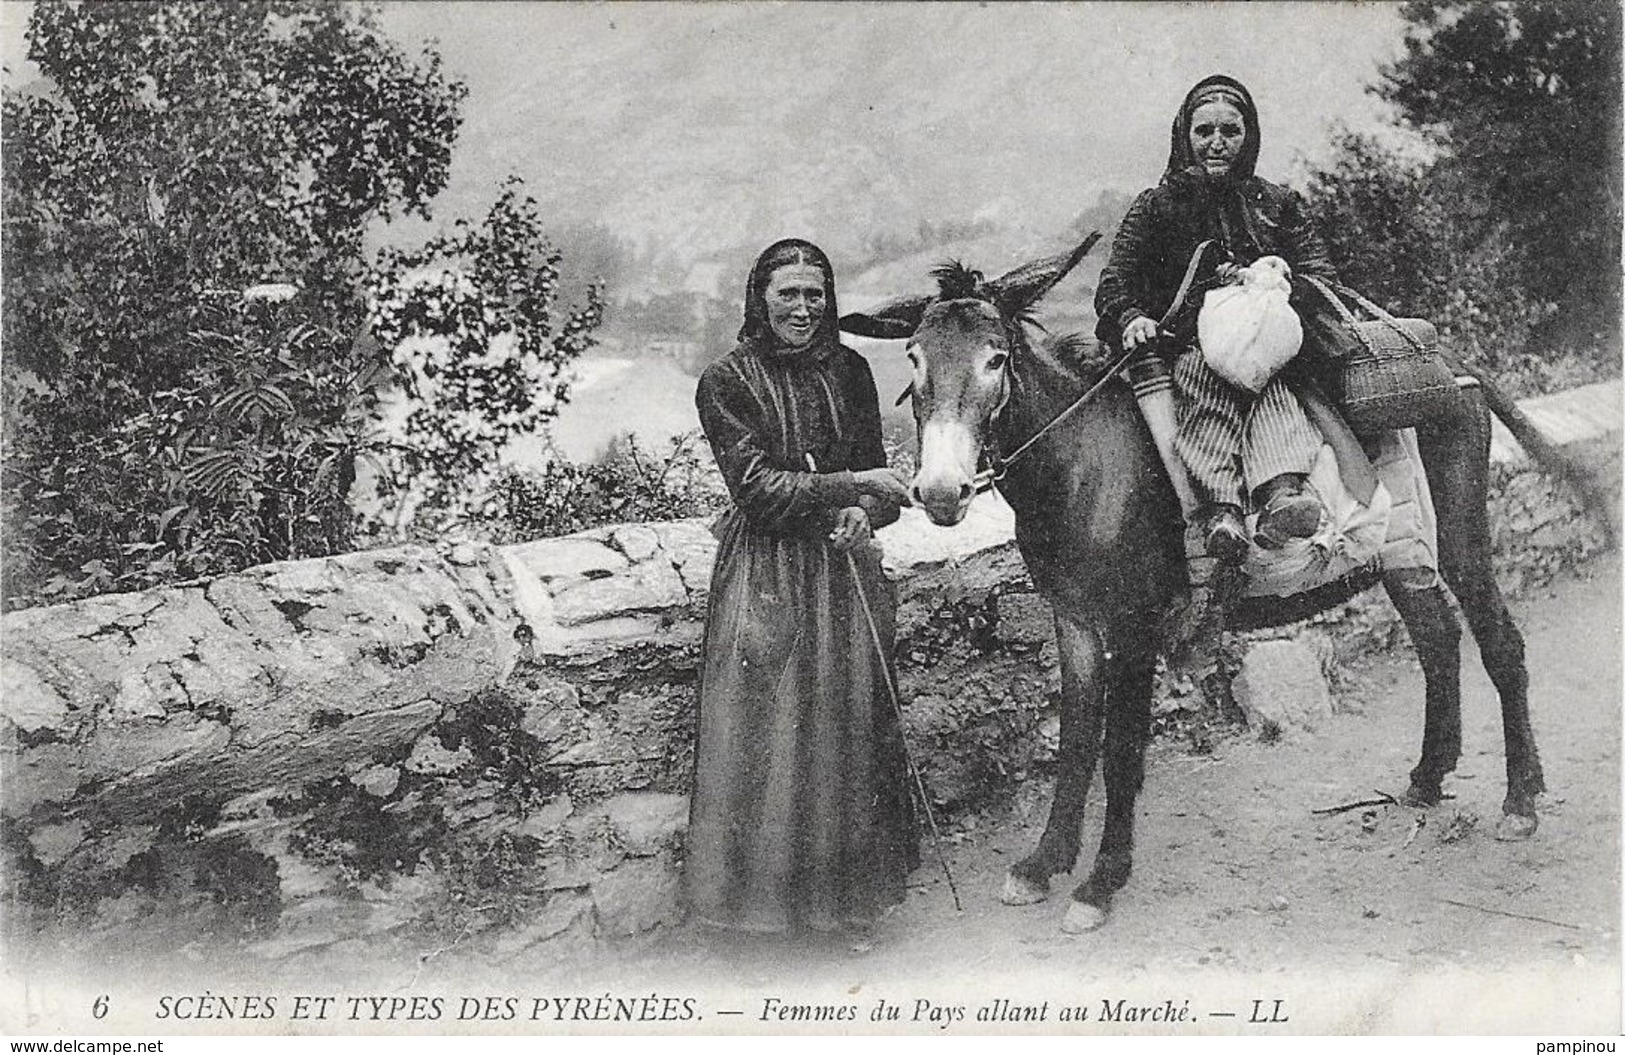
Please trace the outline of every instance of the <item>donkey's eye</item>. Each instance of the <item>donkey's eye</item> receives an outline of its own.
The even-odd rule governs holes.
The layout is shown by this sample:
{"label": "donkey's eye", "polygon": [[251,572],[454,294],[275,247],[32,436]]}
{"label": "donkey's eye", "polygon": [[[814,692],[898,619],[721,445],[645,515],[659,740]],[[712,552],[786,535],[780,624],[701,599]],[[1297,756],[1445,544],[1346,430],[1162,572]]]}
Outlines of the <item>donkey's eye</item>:
{"label": "donkey's eye", "polygon": [[914,370],[919,370],[921,366],[921,360],[918,352],[914,349],[910,348],[907,353],[907,357],[910,365]]}
{"label": "donkey's eye", "polygon": [[999,371],[1003,369],[1008,359],[1008,354],[1000,352],[991,356],[987,361],[984,368],[989,371]]}

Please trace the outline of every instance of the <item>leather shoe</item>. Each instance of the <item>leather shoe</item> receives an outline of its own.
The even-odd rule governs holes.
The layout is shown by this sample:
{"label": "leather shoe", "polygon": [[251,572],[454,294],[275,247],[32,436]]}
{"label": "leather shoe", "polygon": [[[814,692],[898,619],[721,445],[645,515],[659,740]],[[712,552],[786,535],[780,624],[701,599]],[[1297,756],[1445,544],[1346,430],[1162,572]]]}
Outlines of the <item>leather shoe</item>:
{"label": "leather shoe", "polygon": [[1263,548],[1278,549],[1290,542],[1312,537],[1319,528],[1324,510],[1318,498],[1307,489],[1307,481],[1303,474],[1290,473],[1276,476],[1259,488],[1255,494],[1259,514],[1255,540]]}
{"label": "leather shoe", "polygon": [[1233,506],[1223,505],[1213,510],[1205,520],[1204,535],[1205,549],[1209,556],[1222,563],[1238,564],[1245,560],[1249,545],[1244,525],[1239,510]]}

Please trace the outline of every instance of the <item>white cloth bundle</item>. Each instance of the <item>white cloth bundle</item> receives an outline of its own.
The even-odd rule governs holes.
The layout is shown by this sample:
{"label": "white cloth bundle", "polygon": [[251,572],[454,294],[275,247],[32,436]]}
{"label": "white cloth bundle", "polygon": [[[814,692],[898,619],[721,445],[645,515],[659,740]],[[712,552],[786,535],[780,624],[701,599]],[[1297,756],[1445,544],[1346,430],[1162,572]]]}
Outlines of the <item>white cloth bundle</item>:
{"label": "white cloth bundle", "polygon": [[1207,365],[1227,381],[1256,394],[1262,391],[1272,377],[1297,353],[1303,340],[1300,320],[1290,305],[1290,269],[1282,258],[1268,255],[1239,270],[1239,284],[1221,286],[1206,293],[1198,318],[1198,339]]}

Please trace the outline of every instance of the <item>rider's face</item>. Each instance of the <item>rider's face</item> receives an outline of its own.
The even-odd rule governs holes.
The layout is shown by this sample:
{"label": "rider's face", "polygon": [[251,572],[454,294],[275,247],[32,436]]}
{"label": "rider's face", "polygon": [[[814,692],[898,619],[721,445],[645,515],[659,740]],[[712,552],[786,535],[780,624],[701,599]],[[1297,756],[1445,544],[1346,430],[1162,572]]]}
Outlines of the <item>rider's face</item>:
{"label": "rider's face", "polygon": [[1210,101],[1199,106],[1192,114],[1189,137],[1193,158],[1211,175],[1221,175],[1228,172],[1241,152],[1246,133],[1245,120],[1237,108],[1225,101]]}

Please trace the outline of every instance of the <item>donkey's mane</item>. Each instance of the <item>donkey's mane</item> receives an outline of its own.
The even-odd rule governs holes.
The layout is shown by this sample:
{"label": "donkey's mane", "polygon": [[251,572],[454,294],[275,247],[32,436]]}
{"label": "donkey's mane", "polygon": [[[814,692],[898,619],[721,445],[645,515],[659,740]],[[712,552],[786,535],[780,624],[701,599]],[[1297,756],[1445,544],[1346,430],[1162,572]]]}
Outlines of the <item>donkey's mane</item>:
{"label": "donkey's mane", "polygon": [[986,288],[983,273],[967,267],[959,261],[951,260],[938,265],[931,270],[931,276],[938,282],[938,298],[944,300],[974,299],[991,302],[991,296]]}
{"label": "donkey's mane", "polygon": [[[1108,349],[1091,337],[1080,333],[1049,334],[1037,320],[1033,311],[1029,308],[1010,320],[1018,333],[1027,324],[1044,334],[1041,341],[1029,341],[1021,334],[1026,357],[1064,391],[1094,380],[1107,368],[1113,357]],[[936,265],[930,273],[938,285],[937,300],[972,300],[998,305],[982,273],[955,259]]]}
{"label": "donkey's mane", "polygon": [[[974,300],[1000,307],[993,290],[989,288],[983,273],[956,260],[949,260],[934,267],[930,273],[938,284],[937,300],[941,301],[964,300]],[[1032,309],[1025,309],[1020,312],[1006,317],[1018,327],[1022,324],[1030,324],[1042,331],[1043,327],[1037,321]],[[1001,307],[1001,314],[1006,314]]]}

